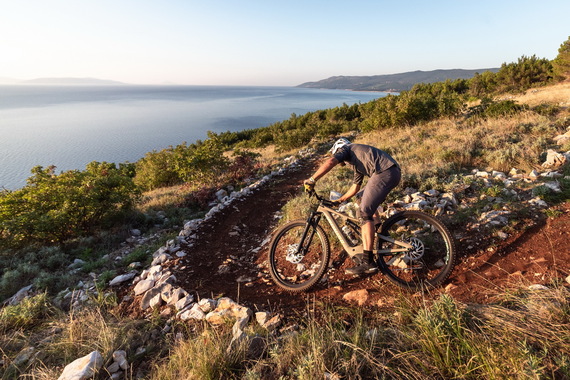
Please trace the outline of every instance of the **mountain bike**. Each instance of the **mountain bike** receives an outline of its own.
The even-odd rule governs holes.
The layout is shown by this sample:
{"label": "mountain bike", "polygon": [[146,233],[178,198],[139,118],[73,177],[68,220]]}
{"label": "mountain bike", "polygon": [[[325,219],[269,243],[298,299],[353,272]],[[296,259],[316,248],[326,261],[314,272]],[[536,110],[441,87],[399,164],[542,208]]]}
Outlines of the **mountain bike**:
{"label": "mountain bike", "polygon": [[[389,281],[398,286],[411,291],[423,290],[439,286],[450,276],[456,261],[456,250],[453,237],[445,225],[435,217],[422,211],[400,211],[376,226],[374,257],[380,273],[384,274]],[[360,230],[359,220],[337,210],[336,204],[319,195],[313,190],[308,194],[316,198],[318,202],[306,220],[296,220],[285,224],[276,231],[271,241],[269,253],[269,268],[272,279],[281,288],[290,292],[306,291],[319,282],[329,267],[330,253],[330,244],[325,230],[320,224],[323,219],[328,223],[344,249],[350,257],[363,252]]]}

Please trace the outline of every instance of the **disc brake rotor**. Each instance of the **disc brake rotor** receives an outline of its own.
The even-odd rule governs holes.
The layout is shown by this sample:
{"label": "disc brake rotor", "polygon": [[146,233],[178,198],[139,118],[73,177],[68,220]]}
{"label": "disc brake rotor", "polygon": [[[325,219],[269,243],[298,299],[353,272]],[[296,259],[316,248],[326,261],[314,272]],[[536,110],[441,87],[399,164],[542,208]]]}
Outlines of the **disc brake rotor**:
{"label": "disc brake rotor", "polygon": [[423,257],[425,252],[425,248],[424,243],[419,239],[415,238],[411,238],[406,242],[413,246],[412,247],[411,249],[407,251],[404,257],[406,259],[412,260],[413,261],[418,260]]}
{"label": "disc brake rotor", "polygon": [[285,260],[294,264],[299,264],[302,260],[304,256],[297,252],[298,250],[298,244],[290,244],[287,248],[286,250],[287,252]]}

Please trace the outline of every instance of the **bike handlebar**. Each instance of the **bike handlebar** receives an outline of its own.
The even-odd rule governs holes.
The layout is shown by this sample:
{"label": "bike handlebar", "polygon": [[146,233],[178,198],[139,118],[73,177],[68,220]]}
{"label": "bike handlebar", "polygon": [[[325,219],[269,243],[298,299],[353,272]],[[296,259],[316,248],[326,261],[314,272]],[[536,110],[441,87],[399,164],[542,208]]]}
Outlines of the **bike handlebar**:
{"label": "bike handlebar", "polygon": [[311,189],[305,188],[305,190],[309,195],[310,197],[313,196],[320,202],[325,206],[330,207],[337,207],[339,204],[324,197],[319,195],[314,189]]}

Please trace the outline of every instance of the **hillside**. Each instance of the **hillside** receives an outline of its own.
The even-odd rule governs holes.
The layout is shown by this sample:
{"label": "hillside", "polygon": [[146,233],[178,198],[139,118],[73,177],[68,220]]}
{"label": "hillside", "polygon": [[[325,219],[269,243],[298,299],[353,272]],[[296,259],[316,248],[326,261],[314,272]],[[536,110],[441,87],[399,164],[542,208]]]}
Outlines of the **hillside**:
{"label": "hillside", "polygon": [[342,89],[360,91],[384,91],[399,92],[411,89],[414,84],[419,83],[433,83],[447,80],[464,79],[472,78],[477,73],[482,73],[486,71],[497,72],[499,68],[486,68],[488,69],[468,70],[459,69],[424,71],[417,71],[394,74],[367,76],[335,76],[315,82],[308,82],[298,85],[297,87],[309,88]]}
{"label": "hillside", "polygon": [[[283,221],[305,217],[309,201],[300,189],[303,180],[312,174],[322,156],[315,155],[314,147],[279,157],[280,164],[261,178],[252,178],[241,190],[224,185],[208,203],[206,214],[164,231],[131,231],[132,236],[95,263],[75,262],[67,268],[84,274],[84,279],[71,289],[60,292],[53,302],[40,293],[40,306],[19,320],[11,308],[0,319],[2,352],[0,374],[5,378],[55,379],[72,360],[97,352],[101,378],[146,378],[150,379],[209,378],[262,379],[339,378],[468,378],[476,373],[480,378],[524,378],[529,373],[538,378],[565,378],[570,372],[565,358],[569,357],[570,336],[568,327],[570,256],[569,229],[570,218],[568,165],[549,169],[541,166],[546,148],[567,151],[566,145],[557,145],[557,134],[570,136],[570,83],[535,89],[517,99],[528,105],[557,104],[552,120],[530,109],[509,116],[469,120],[443,118],[405,128],[380,130],[354,136],[353,141],[379,146],[393,152],[408,174],[424,173],[427,167],[441,167],[444,177],[426,177],[414,184],[402,184],[386,204],[386,211],[407,206],[414,197],[425,198],[428,212],[435,212],[434,190],[452,192],[457,202],[444,207],[440,216],[448,224],[458,244],[460,260],[446,286],[424,293],[407,293],[387,282],[381,274],[360,278],[345,275],[343,269],[352,264],[337,245],[333,247],[330,271],[324,281],[306,294],[289,294],[279,290],[267,276],[267,243],[275,227]],[[343,190],[351,179],[337,167],[334,174],[319,182],[318,191]],[[511,172],[510,149],[517,148],[517,157],[528,156],[535,159]],[[100,272],[103,265],[109,265],[114,271]],[[83,259],[94,253],[83,251]],[[482,150],[489,156],[475,156]],[[45,252],[55,259],[54,251]]]}

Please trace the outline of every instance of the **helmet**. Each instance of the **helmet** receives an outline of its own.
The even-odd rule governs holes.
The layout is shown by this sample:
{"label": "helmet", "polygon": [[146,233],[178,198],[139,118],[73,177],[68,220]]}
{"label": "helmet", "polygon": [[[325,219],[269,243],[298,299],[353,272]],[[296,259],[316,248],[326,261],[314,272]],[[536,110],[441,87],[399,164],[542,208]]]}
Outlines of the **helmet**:
{"label": "helmet", "polygon": [[344,138],[339,138],[333,145],[330,151],[333,155],[341,148],[351,143],[348,139]]}

